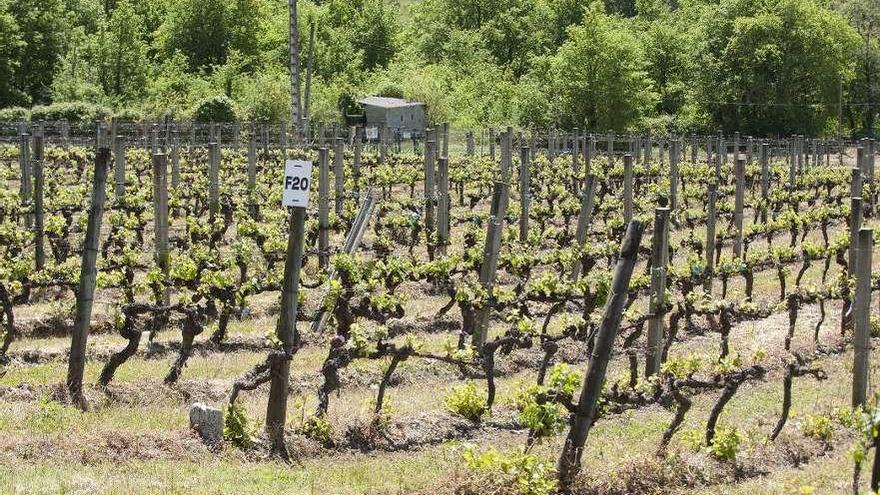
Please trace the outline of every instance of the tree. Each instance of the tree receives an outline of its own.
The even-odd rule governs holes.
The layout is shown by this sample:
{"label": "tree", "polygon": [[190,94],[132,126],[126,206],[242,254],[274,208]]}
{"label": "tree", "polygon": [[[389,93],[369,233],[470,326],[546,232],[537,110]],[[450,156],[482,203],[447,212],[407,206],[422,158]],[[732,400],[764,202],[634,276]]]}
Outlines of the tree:
{"label": "tree", "polygon": [[18,61],[18,68],[15,72],[15,85],[17,89],[28,96],[33,103],[48,103],[51,99],[51,84],[65,47],[65,22],[66,14],[62,0],[16,0],[11,2],[9,11],[17,22],[20,39],[23,44]]}
{"label": "tree", "polygon": [[606,14],[601,3],[594,2],[585,16],[582,24],[569,29],[569,39],[560,48],[553,58],[550,71],[550,91],[547,101],[554,102],[561,124],[566,127],[585,127],[591,129],[603,129],[624,130],[650,111],[655,98],[651,90],[651,82],[647,75],[644,54],[639,41],[619,18]]}
{"label": "tree", "polygon": [[179,51],[186,57],[192,69],[201,69],[224,64],[229,43],[229,33],[227,26],[226,2],[222,0],[181,0],[172,4],[165,21],[159,29],[159,40],[166,57]]}
{"label": "tree", "polygon": [[852,120],[860,120],[857,126],[861,127],[862,134],[875,135],[875,124],[880,106],[877,101],[880,91],[880,43],[880,12],[874,0],[848,0],[838,6],[838,10],[846,16],[860,37],[855,74],[849,89],[850,98],[863,105],[848,108],[848,113]]}
{"label": "tree", "polygon": [[814,135],[824,130],[829,120],[836,117],[840,82],[852,78],[851,59],[858,42],[857,34],[842,17],[809,0],[792,0],[768,1],[755,4],[741,0],[724,0],[714,9],[708,10],[706,51],[701,61],[703,66],[700,98],[725,131],[740,130],[758,135],[781,133],[799,133]]}
{"label": "tree", "polygon": [[21,39],[18,26],[15,19],[9,12],[9,6],[7,0],[0,0],[0,107],[26,104],[28,98],[15,85],[16,73],[19,69],[19,59],[24,43]]}
{"label": "tree", "polygon": [[122,0],[117,3],[108,20],[99,27],[98,40],[98,79],[105,94],[126,102],[143,95],[146,87],[148,70],[147,49],[142,29],[143,19],[135,11],[128,0]]}

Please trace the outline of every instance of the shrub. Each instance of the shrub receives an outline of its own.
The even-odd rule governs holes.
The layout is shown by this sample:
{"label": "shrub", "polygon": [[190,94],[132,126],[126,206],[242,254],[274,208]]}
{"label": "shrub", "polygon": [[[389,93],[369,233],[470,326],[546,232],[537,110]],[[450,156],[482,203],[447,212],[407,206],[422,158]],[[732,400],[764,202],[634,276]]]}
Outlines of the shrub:
{"label": "shrub", "polygon": [[312,416],[305,420],[302,427],[301,433],[307,437],[326,445],[330,443],[333,431],[332,427],[325,415],[315,415],[317,416]]}
{"label": "shrub", "polygon": [[6,108],[0,109],[0,121],[9,122],[17,121],[22,120],[30,120],[30,112],[27,108],[21,107],[8,107]]}
{"label": "shrub", "polygon": [[252,434],[248,426],[248,422],[244,408],[238,404],[232,403],[227,406],[224,419],[224,429],[223,433],[224,439],[239,447],[244,448],[251,447],[253,438]]}
{"label": "shrub", "polygon": [[743,438],[736,428],[721,427],[717,427],[712,441],[707,450],[712,456],[719,460],[726,461],[731,461],[735,460],[738,448]]}
{"label": "shrub", "polygon": [[471,380],[459,386],[454,386],[450,394],[444,400],[446,407],[453,413],[475,422],[480,420],[487,412],[485,399],[478,392],[476,386]]}
{"label": "shrub", "polygon": [[206,98],[197,103],[193,111],[192,119],[199,122],[233,122],[237,120],[234,101],[223,95],[219,95]]}
{"label": "shrub", "polygon": [[833,436],[833,427],[831,419],[827,416],[821,415],[816,415],[812,416],[807,416],[802,426],[802,431],[805,436],[828,442]]}
{"label": "shrub", "polygon": [[49,105],[33,107],[31,111],[31,120],[37,121],[42,120],[50,121],[67,120],[71,122],[93,122],[97,120],[109,118],[111,111],[105,107],[82,101],[72,101],[70,102],[54,103]]}
{"label": "shrub", "polygon": [[138,110],[130,108],[121,108],[114,111],[114,117],[120,121],[133,122],[143,120],[144,116],[144,113]]}
{"label": "shrub", "polygon": [[518,452],[503,454],[494,449],[479,452],[472,448],[467,448],[462,455],[468,468],[475,471],[479,478],[457,492],[460,493],[515,493],[525,495],[549,495],[556,490],[555,470],[551,464],[538,460],[535,456]]}

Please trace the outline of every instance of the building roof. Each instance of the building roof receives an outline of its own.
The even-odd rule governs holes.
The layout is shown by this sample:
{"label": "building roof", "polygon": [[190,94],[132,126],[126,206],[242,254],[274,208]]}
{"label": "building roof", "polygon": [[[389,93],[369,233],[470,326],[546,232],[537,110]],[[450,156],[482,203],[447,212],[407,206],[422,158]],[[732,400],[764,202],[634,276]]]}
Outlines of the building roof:
{"label": "building roof", "polygon": [[424,103],[402,99],[386,97],[368,96],[358,101],[359,104],[383,108],[397,108],[404,107],[423,106]]}

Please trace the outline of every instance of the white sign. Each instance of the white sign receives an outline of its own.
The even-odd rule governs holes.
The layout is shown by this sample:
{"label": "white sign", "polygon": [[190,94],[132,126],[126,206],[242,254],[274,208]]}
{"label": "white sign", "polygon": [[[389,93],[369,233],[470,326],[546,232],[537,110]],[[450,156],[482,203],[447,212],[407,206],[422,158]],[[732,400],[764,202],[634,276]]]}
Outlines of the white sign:
{"label": "white sign", "polygon": [[289,207],[308,207],[309,193],[313,165],[311,161],[295,160],[287,160],[285,164],[285,172],[282,206]]}
{"label": "white sign", "polygon": [[379,134],[378,129],[377,127],[371,127],[366,129],[366,135],[367,139],[378,139]]}

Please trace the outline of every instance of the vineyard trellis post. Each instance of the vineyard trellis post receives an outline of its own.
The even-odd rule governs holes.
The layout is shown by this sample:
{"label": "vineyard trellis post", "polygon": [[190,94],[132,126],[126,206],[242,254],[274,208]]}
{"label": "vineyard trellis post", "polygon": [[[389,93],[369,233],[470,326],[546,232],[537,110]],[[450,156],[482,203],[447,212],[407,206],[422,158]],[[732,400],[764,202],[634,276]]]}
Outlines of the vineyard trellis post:
{"label": "vineyard trellis post", "polygon": [[743,254],[743,234],[745,183],[745,161],[741,155],[735,156],[735,169],[734,173],[735,179],[734,221],[734,231],[733,254],[734,259],[740,259]]}
{"label": "vineyard trellis post", "polygon": [[432,238],[435,232],[435,175],[434,156],[438,147],[438,143],[433,138],[433,133],[428,129],[427,134],[432,137],[426,140],[424,162],[424,174],[425,178],[424,185],[425,225],[427,244],[430,257],[433,258],[433,243]]}
{"label": "vineyard trellis post", "polygon": [[354,149],[353,153],[352,172],[354,183],[354,188],[356,193],[360,192],[361,165],[362,159],[362,141],[361,143],[363,128],[359,125],[354,127],[353,144]]}
{"label": "vineyard trellis post", "polygon": [[478,311],[473,336],[473,347],[479,352],[487,338],[489,318],[492,309],[493,293],[505,213],[506,212],[509,192],[509,185],[503,181],[496,181],[495,186],[490,216],[487,225],[487,234],[482,265],[480,271],[480,283],[483,290],[485,299]]}
{"label": "vineyard trellis post", "polygon": [[862,406],[866,403],[869,366],[870,341],[871,335],[870,312],[873,236],[873,229],[863,228],[858,231],[858,245],[856,249],[856,282],[854,303],[852,308],[854,331],[854,355],[853,374],[852,407]]}
{"label": "vineyard trellis post", "polygon": [[770,178],[769,161],[768,152],[769,154],[769,144],[765,142],[760,144],[761,186],[762,210],[762,222],[767,223]]}
{"label": "vineyard trellis post", "polygon": [[[592,173],[587,176],[585,186],[581,193],[581,204],[575,236],[576,246],[578,251],[584,248],[589,230],[592,220],[592,213],[595,197],[595,193],[597,185],[597,177]],[[579,279],[583,265],[579,257],[573,264],[571,271],[571,280],[575,282]]]}
{"label": "vineyard trellis post", "polygon": [[286,159],[287,155],[288,133],[288,128],[285,122],[279,125],[279,144],[280,158],[283,163]]}
{"label": "vineyard trellis post", "polygon": [[714,180],[708,184],[707,219],[706,237],[705,248],[705,270],[706,276],[704,282],[704,291],[711,294],[712,288],[712,274],[714,271],[714,261],[716,233],[716,213],[717,191],[717,186]]}
{"label": "vineyard trellis post", "polygon": [[125,192],[125,161],[125,143],[121,136],[117,136],[115,143],[113,154],[114,162],[114,171],[115,193],[117,200],[121,200],[124,196]]}
{"label": "vineyard trellis post", "polygon": [[209,223],[213,226],[219,212],[219,172],[220,152],[219,143],[212,141],[209,145],[209,173],[208,177],[209,181]]}
{"label": "vineyard trellis post", "polygon": [[[30,134],[22,130],[19,136],[19,158],[21,178],[20,185],[20,202],[22,206],[26,207],[30,206],[32,191],[32,178],[30,158]],[[25,227],[29,229],[33,227],[33,215],[27,212],[24,216]]]}
{"label": "vineyard trellis post", "polygon": [[256,165],[257,157],[256,134],[252,129],[249,134],[248,154],[247,157],[248,161],[247,168],[247,176],[248,192],[252,195],[254,194],[256,186]]}
{"label": "vineyard trellis post", "polygon": [[624,223],[627,224],[632,221],[634,212],[633,195],[633,184],[634,180],[633,173],[633,155],[626,153],[623,158],[624,162],[623,193],[624,211]]}
{"label": "vineyard trellis post", "polygon": [[181,172],[180,167],[180,153],[179,132],[176,125],[175,125],[171,132],[171,182],[173,190],[178,190],[180,186],[180,176]]}
{"label": "vineyard trellis post", "polygon": [[326,269],[329,265],[329,171],[328,152],[327,148],[323,147],[319,149],[319,207],[318,230],[319,234],[318,238],[319,264],[320,268]]}
{"label": "vineyard trellis post", "polygon": [[72,334],[66,385],[72,402],[85,411],[88,406],[82,389],[85,364],[85,357],[97,275],[97,260],[102,219],[106,192],[105,188],[110,157],[110,149],[100,148],[96,155],[94,180],[88,217],[78,287],[76,294],[76,312]]}
{"label": "vineyard trellis post", "polygon": [[614,162],[614,143],[615,137],[613,133],[609,131],[607,138],[607,144],[608,162],[609,168],[613,168]]}
{"label": "vineyard trellis post", "polygon": [[441,157],[438,161],[438,190],[437,197],[438,219],[438,245],[439,249],[442,254],[446,254],[446,247],[449,242],[450,220],[449,174],[449,161],[448,157]]}
{"label": "vineyard trellis post", "polygon": [[344,206],[344,184],[345,180],[344,171],[344,139],[340,137],[335,138],[334,163],[335,207],[335,212],[337,216],[342,217]]}
{"label": "vineyard trellis post", "polygon": [[271,366],[271,380],[266,415],[266,432],[271,444],[272,452],[286,458],[288,454],[284,440],[284,428],[286,421],[289,386],[290,363],[299,341],[299,336],[296,328],[297,300],[304,242],[304,232],[306,211],[306,207],[293,207],[291,212],[288,241],[282,289],[281,312],[276,329],[276,335],[281,344],[284,358],[273,362]]}
{"label": "vineyard trellis post", "polygon": [[574,420],[566,439],[557,465],[560,490],[564,493],[568,491],[580,469],[582,456],[586,440],[597,415],[597,404],[602,388],[617,332],[623,315],[623,308],[628,297],[630,279],[637,261],[639,248],[644,228],[640,222],[634,221],[629,223],[622,245],[619,258],[615,270],[606,305],[587,372],[584,380],[574,416]]}
{"label": "vineyard trellis post", "polygon": [[670,143],[670,195],[669,200],[670,210],[673,216],[674,216],[678,206],[678,200],[679,171],[681,140],[674,136]]}
{"label": "vineyard trellis post", "polygon": [[572,147],[571,151],[572,163],[572,169],[573,177],[571,187],[572,192],[576,194],[578,193],[580,186],[580,179],[579,148],[578,150],[579,140],[579,130],[575,127],[572,131]]}
{"label": "vineyard trellis post", "polygon": [[698,158],[698,140],[696,136],[692,134],[690,142],[691,160],[692,164],[696,165]]}
{"label": "vineyard trellis post", "polygon": [[529,227],[530,201],[531,194],[530,191],[530,147],[522,147],[520,155],[519,185],[520,207],[519,236],[520,242],[524,244],[528,241]]}
{"label": "vineyard trellis post", "polygon": [[[152,156],[154,187],[154,228],[155,260],[165,279],[169,271],[169,238],[167,168],[167,156],[163,154],[156,154]],[[170,292],[163,284],[163,303],[167,305],[170,300]]]}
{"label": "vineyard trellis post", "polygon": [[666,282],[666,265],[668,246],[668,227],[670,211],[669,207],[656,207],[655,212],[655,218],[653,234],[651,262],[651,291],[649,303],[649,314],[645,376],[649,377],[659,372],[662,356],[664,325]]}
{"label": "vineyard trellis post", "polygon": [[495,132],[494,128],[488,128],[489,151],[490,159],[494,164],[496,158],[495,149]]}
{"label": "vineyard trellis post", "polygon": [[240,123],[236,122],[232,124],[233,142],[233,147],[234,151],[238,151],[240,147],[240,136],[241,132]]}
{"label": "vineyard trellis post", "polygon": [[35,267],[37,272],[42,271],[45,267],[46,260],[45,259],[44,198],[44,137],[41,131],[37,131],[33,138],[33,175],[34,185],[33,196],[34,216],[35,222],[34,226],[35,258]]}

